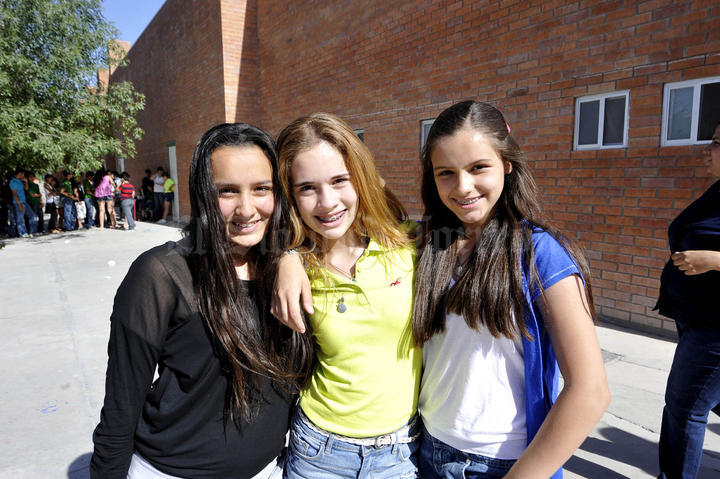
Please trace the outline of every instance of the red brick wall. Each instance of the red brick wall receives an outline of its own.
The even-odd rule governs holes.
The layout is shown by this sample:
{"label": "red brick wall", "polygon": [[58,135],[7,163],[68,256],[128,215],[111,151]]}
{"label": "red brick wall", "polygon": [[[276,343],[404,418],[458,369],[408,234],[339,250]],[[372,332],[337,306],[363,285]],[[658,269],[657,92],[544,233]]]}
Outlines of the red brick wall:
{"label": "red brick wall", "polygon": [[146,96],[146,109],[138,115],[138,121],[145,131],[142,141],[137,143],[138,153],[135,158],[125,160],[125,169],[131,173],[134,184],[139,185],[145,169],[150,168],[154,172],[158,165],[168,168],[167,143],[175,141],[178,169],[178,197],[181,217],[190,213],[187,187],[189,167],[196,142],[209,127],[225,121],[235,121],[236,116],[257,118],[258,98],[254,91],[258,75],[256,54],[249,54],[241,60],[240,53],[257,46],[255,0],[244,2],[225,0],[168,0],[163,6],[128,53],[129,66],[117,70],[110,79],[114,82],[129,80]]}
{"label": "red brick wall", "polygon": [[257,25],[257,1],[221,0],[223,63],[225,94],[225,117],[227,122],[246,122],[255,124],[259,121],[260,113],[260,99],[258,94],[259,68]]}
{"label": "red brick wall", "polygon": [[[177,140],[183,215],[189,211],[183,189],[193,145],[203,131],[218,121],[248,121],[275,133],[296,116],[327,110],[345,117],[354,128],[361,128],[385,179],[416,216],[422,212],[418,193],[420,120],[432,118],[455,101],[472,97],[500,106],[531,161],[547,213],[570,237],[579,241],[590,257],[598,312],[605,318],[631,322],[638,327],[672,330],[673,324],[652,312],[666,251],[666,231],[669,221],[710,184],[703,147],[659,147],[663,86],[667,82],[720,75],[720,6],[710,0],[679,2],[664,0],[625,2],[544,0],[495,2],[396,0],[357,2],[349,0],[231,1],[168,0],[128,55],[132,65],[113,74],[113,80],[128,78],[148,97],[148,107],[139,120],[147,132],[131,170],[137,179],[146,165],[153,168],[166,160],[166,141]],[[629,89],[629,148],[573,152],[574,102],[578,96]]]}
{"label": "red brick wall", "polygon": [[[651,311],[656,299],[661,269],[667,257],[666,232],[669,221],[711,183],[705,166],[705,147],[660,147],[663,83],[720,74],[720,6],[711,0],[680,2],[665,0],[626,2],[542,0],[536,1],[475,2],[382,0],[369,2],[304,0],[260,3],[258,24],[261,63],[260,84],[263,125],[275,132],[294,117],[320,110],[337,113],[365,132],[365,140],[375,154],[383,176],[416,215],[420,213],[418,164],[420,123],[456,101],[469,98],[492,102],[502,109],[529,158],[544,195],[544,209],[571,238],[579,240],[591,259],[596,305],[601,316],[642,326],[672,330],[674,325]],[[629,89],[629,148],[573,152],[574,101],[578,96]]]}

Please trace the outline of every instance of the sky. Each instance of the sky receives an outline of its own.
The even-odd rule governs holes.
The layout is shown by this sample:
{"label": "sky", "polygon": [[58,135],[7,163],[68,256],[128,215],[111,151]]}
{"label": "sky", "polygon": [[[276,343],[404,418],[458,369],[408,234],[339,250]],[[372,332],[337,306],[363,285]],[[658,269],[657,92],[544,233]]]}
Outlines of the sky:
{"label": "sky", "polygon": [[118,40],[127,41],[134,44],[143,31],[163,4],[165,0],[102,0],[104,16],[120,31]]}

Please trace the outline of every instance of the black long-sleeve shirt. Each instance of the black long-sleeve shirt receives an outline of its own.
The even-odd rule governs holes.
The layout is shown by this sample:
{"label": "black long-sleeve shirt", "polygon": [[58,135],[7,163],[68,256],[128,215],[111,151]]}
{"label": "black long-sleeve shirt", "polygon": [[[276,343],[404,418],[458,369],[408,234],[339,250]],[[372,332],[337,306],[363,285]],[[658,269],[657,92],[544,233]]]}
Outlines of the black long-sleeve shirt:
{"label": "black long-sleeve shirt", "polygon": [[[659,299],[656,307],[662,315],[672,318],[683,324],[720,329],[720,308],[717,297],[720,284],[720,271],[711,271],[697,275],[687,275],[673,264],[672,260],[668,260],[662,273]],[[709,250],[720,251],[720,181],[717,181],[700,197],[679,214],[670,225],[668,232],[670,253],[689,250]]]}
{"label": "black long-sleeve shirt", "polygon": [[[145,252],[134,262],[116,294],[111,321],[105,399],[100,421],[93,436],[95,446],[90,469],[93,478],[125,478],[134,451],[138,452],[156,468],[170,475],[197,478],[251,478],[280,453],[284,446],[293,398],[280,392],[267,379],[263,384],[262,399],[255,407],[255,415],[251,422],[243,421],[238,427],[224,414],[228,381],[221,368],[221,363],[213,348],[211,337],[196,306],[190,273],[185,260],[187,244],[171,242]],[[254,288],[252,282],[243,282],[247,293],[254,298]],[[157,364],[159,378],[152,382]],[[249,321],[261,321],[256,313]]]}

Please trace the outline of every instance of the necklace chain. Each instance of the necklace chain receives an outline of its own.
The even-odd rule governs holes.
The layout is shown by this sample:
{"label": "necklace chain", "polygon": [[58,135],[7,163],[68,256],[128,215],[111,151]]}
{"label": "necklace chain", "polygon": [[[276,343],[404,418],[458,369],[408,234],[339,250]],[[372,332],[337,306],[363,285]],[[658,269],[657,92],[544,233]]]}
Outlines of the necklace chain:
{"label": "necklace chain", "polygon": [[333,269],[337,272],[341,274],[343,276],[349,278],[352,282],[356,282],[356,270],[353,272],[352,270],[348,271],[346,271],[336,266],[329,262],[327,264]]}
{"label": "necklace chain", "polygon": [[365,251],[366,247],[365,245],[364,247],[360,248],[360,252],[353,255],[353,260],[351,264],[351,267],[347,270],[340,268],[327,259],[326,263],[329,267],[339,273],[343,276],[349,279],[353,282],[356,282],[357,267],[356,264]]}
{"label": "necklace chain", "polygon": [[[339,273],[343,276],[350,279],[354,283],[356,282],[356,278],[357,268],[356,264],[365,251],[365,248],[362,248],[359,254],[356,255],[352,264],[350,270],[345,270],[336,266],[331,261],[326,261],[327,266]],[[339,313],[345,313],[349,307],[345,303],[344,294],[337,300],[336,309]]]}

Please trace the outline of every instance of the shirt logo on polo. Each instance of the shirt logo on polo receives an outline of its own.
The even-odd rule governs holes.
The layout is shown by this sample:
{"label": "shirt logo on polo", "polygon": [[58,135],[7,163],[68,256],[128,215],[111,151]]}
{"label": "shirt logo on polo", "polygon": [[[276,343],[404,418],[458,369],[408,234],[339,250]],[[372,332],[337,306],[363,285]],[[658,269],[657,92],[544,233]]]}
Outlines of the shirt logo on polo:
{"label": "shirt logo on polo", "polygon": [[398,277],[395,282],[391,282],[389,286],[395,286],[399,285],[401,281],[401,277]]}

